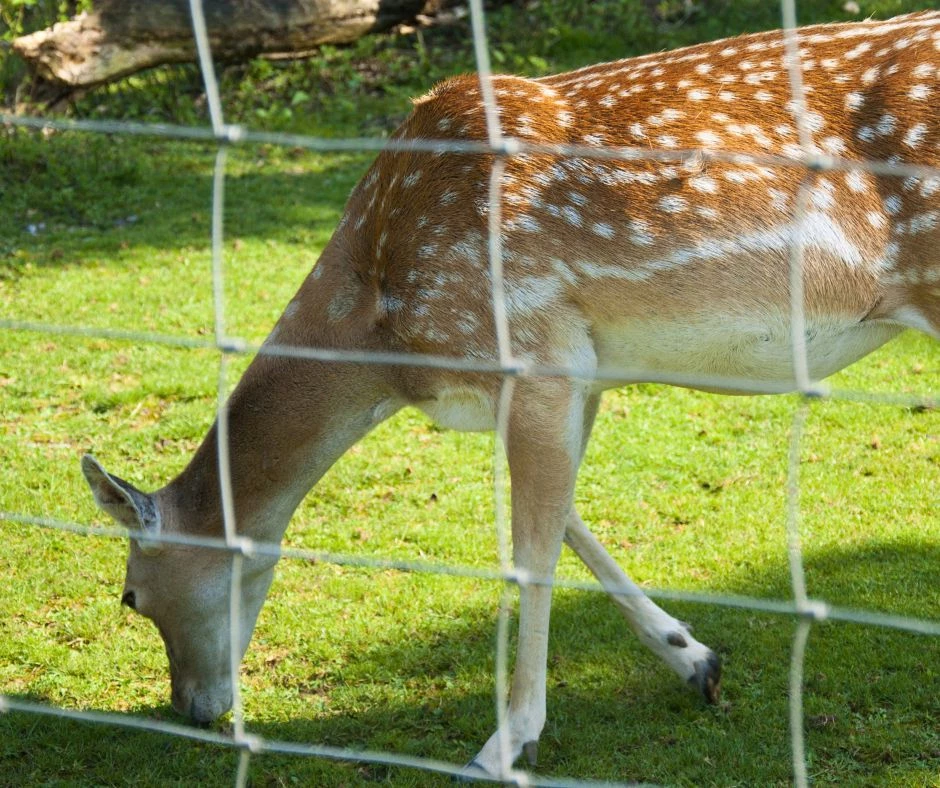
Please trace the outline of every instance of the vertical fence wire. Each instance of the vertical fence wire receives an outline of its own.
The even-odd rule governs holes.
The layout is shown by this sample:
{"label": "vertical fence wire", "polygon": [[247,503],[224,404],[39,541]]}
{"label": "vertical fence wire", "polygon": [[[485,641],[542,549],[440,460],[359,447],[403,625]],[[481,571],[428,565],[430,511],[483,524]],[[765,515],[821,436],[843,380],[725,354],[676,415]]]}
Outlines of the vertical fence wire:
{"label": "vertical fence wire", "polygon": [[[795,411],[791,425],[787,485],[787,547],[793,597],[798,609],[806,607],[808,602],[799,527],[800,515],[800,480],[799,471],[802,440],[808,407],[804,401]],[[791,655],[789,679],[789,718],[794,782],[797,788],[804,788],[807,784],[803,730],[802,686],[805,649],[810,623],[809,618],[801,617],[797,621]]]}
{"label": "vertical fence wire", "polygon": [[[794,232],[789,252],[790,326],[794,374],[798,390],[806,394],[811,386],[806,341],[805,294],[803,285],[804,239],[809,192],[814,180],[812,171],[808,171],[801,180],[797,191],[793,213]],[[806,416],[805,403],[794,414],[790,435],[787,493],[787,544],[793,596],[798,607],[806,604],[806,587],[803,569],[802,546],[799,536],[799,467],[803,428]],[[802,684],[805,647],[809,632],[809,622],[805,617],[797,620],[797,627],[791,652],[788,701],[793,777],[796,788],[807,788],[807,776],[803,730]],[[790,85],[792,113],[803,155],[808,161],[812,157],[813,141],[806,119],[807,107],[802,78],[795,0],[781,0],[784,47],[783,59]]]}
{"label": "vertical fence wire", "polygon": [[[506,159],[500,153],[505,144],[493,82],[482,0],[469,0],[469,6],[474,54],[488,140],[494,156],[487,188],[488,250],[492,311],[496,334],[499,365],[505,369],[514,364],[505,296],[502,248],[502,185]],[[503,585],[498,612],[495,652],[495,701],[497,733],[499,740],[501,779],[510,781],[513,773],[508,718],[511,598],[515,595],[509,579],[512,573],[511,538],[507,514],[506,491],[507,467],[503,453],[508,445],[510,411],[515,385],[514,378],[503,376],[497,404],[493,462],[493,479],[494,511],[500,569],[508,579]]]}
{"label": "vertical fence wire", "polygon": [[[224,236],[224,192],[227,156],[223,108],[210,45],[202,0],[190,0],[192,25],[213,133],[218,141],[212,183],[211,244],[213,304],[216,347],[220,350],[217,393],[217,448],[225,543],[230,548],[236,547],[239,540],[231,472],[229,416],[227,403],[228,393],[229,348],[225,304]],[[243,552],[237,549],[232,551],[230,561],[228,628],[229,679],[232,697],[233,741],[240,746],[235,784],[239,788],[248,785],[250,761],[250,747],[243,745],[247,742],[240,682]]]}
{"label": "vertical fence wire", "polygon": [[[228,146],[252,136],[236,126],[226,126],[201,0],[189,0],[193,32],[206,93],[211,130],[208,137],[198,130],[165,127],[145,129],[123,123],[84,124],[90,130],[124,133],[156,133],[179,138],[213,138],[217,146],[213,175],[211,228],[214,346],[219,353],[218,394],[218,452],[225,538],[220,546],[230,553],[229,665],[233,696],[233,731],[231,736],[127,715],[53,707],[0,695],[0,713],[19,711],[150,730],[238,748],[239,756],[234,783],[247,786],[253,752],[279,752],[315,757],[354,760],[421,769],[450,776],[463,774],[461,765],[395,754],[313,744],[301,745],[262,739],[247,732],[239,684],[243,565],[254,552],[266,548],[238,534],[231,475],[229,428],[226,402],[229,386],[230,354],[250,351],[246,344],[228,336],[224,298],[226,278],[223,255],[225,169]],[[940,635],[940,622],[841,610],[810,598],[806,584],[800,528],[800,453],[811,397],[833,395],[811,379],[806,343],[805,295],[803,288],[804,241],[803,229],[818,170],[839,165],[820,159],[807,118],[807,106],[800,68],[799,36],[794,0],[781,0],[785,64],[790,84],[791,104],[806,169],[794,203],[790,252],[790,314],[793,372],[798,388],[806,397],[794,413],[789,439],[786,508],[787,561],[790,568],[792,604],[714,595],[695,596],[666,592],[660,596],[793,615],[796,623],[790,658],[788,707],[794,784],[809,785],[802,696],[806,647],[813,622],[828,618],[897,628],[928,635]],[[501,581],[503,590],[495,637],[497,730],[506,732],[506,703],[509,681],[510,591],[532,580],[512,566],[505,460],[499,448],[506,445],[510,410],[517,376],[541,372],[522,364],[512,352],[503,270],[501,191],[507,158],[527,150],[516,140],[503,135],[485,31],[485,17],[482,0],[469,0],[471,26],[488,140],[486,151],[493,159],[488,186],[488,251],[492,306],[501,378],[493,465],[495,517],[499,550],[499,571],[486,575],[459,568],[388,562],[415,571],[437,571],[466,576],[487,576]],[[579,777],[556,781],[512,769],[508,741],[503,742],[502,778],[509,783],[540,785],[592,785]],[[51,528],[123,538],[127,535],[0,511],[0,519]],[[364,558],[327,556],[331,560],[363,566],[382,565]],[[15,330],[55,330],[0,320],[0,328]],[[75,329],[78,335],[111,337],[115,332]],[[350,141],[349,150],[376,147],[369,141]],[[279,144],[297,143],[297,139],[283,135],[268,135]],[[605,151],[567,151],[568,155],[605,156]],[[438,147],[467,153],[468,148],[452,144]],[[139,341],[161,341],[157,336],[135,335]],[[185,347],[193,344],[164,337],[163,341]],[[575,370],[553,370],[552,374],[574,375]],[[29,126],[30,120],[0,119]],[[389,359],[373,359],[378,363],[394,363]],[[321,149],[342,149],[329,143]],[[274,546],[278,555],[291,553]],[[315,148],[320,143],[301,140]]]}

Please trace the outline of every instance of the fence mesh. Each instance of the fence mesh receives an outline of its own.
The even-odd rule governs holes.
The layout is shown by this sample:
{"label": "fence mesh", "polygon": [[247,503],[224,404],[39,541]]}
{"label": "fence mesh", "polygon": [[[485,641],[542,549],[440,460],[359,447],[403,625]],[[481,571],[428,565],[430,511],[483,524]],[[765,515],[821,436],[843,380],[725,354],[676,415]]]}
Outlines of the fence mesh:
{"label": "fence mesh", "polygon": [[[513,356],[503,283],[503,252],[501,248],[501,183],[506,161],[513,156],[537,153],[611,160],[681,161],[693,151],[609,148],[524,142],[504,135],[492,82],[482,0],[469,0],[474,49],[485,111],[487,143],[436,140],[328,139],[255,131],[225,122],[201,0],[190,0],[191,16],[210,117],[209,128],[110,121],[80,121],[57,118],[0,115],[0,123],[24,127],[208,141],[217,145],[212,186],[211,234],[214,337],[203,340],[165,334],[0,319],[3,330],[219,350],[218,389],[218,439],[225,532],[224,540],[163,533],[155,541],[228,551],[232,556],[230,627],[231,678],[234,691],[232,732],[225,733],[126,714],[75,710],[0,694],[0,712],[19,712],[143,730],[235,748],[240,754],[234,784],[247,785],[251,757],[264,752],[406,767],[453,776],[465,774],[465,765],[387,752],[274,740],[250,732],[239,691],[239,624],[243,559],[264,555],[284,559],[482,579],[504,585],[496,642],[496,720],[504,722],[510,671],[510,594],[515,587],[538,581],[512,567],[504,459],[497,443],[492,487],[501,568],[491,570],[419,560],[393,560],[291,548],[255,541],[237,533],[228,452],[227,394],[231,383],[231,358],[236,355],[262,353],[308,359],[497,373],[503,377],[496,433],[505,438],[509,404],[517,379],[527,376],[577,376],[577,370],[533,364]],[[355,352],[284,346],[272,342],[256,346],[229,334],[226,317],[223,236],[227,153],[233,145],[261,143],[320,151],[414,150],[434,153],[496,153],[488,187],[489,260],[499,360],[494,362],[412,354]],[[782,615],[795,619],[789,674],[789,716],[793,781],[801,787],[810,783],[803,734],[806,723],[802,700],[806,644],[814,624],[828,620],[901,630],[926,636],[940,636],[940,621],[845,608],[808,596],[800,531],[800,454],[806,420],[813,403],[823,398],[911,407],[933,407],[933,401],[901,393],[879,394],[833,389],[810,377],[804,329],[801,244],[791,244],[791,324],[795,378],[805,400],[794,412],[790,431],[786,527],[792,599],[774,600],[744,596],[652,590],[649,597]],[[797,16],[793,0],[781,0],[787,66],[803,158],[710,151],[711,160],[805,168],[806,174],[795,207],[795,224],[807,210],[811,178],[820,172],[859,170],[896,177],[938,177],[940,170],[896,162],[849,162],[817,154],[808,128],[796,33]],[[776,393],[790,388],[755,381],[664,374],[660,372],[602,368],[595,373],[598,380],[642,379],[670,384],[740,389],[757,393]],[[31,526],[113,539],[128,539],[128,531],[0,511],[0,519]],[[503,762],[503,780],[520,785],[591,785],[578,775],[551,780]],[[555,586],[604,592],[599,584],[558,579]]]}

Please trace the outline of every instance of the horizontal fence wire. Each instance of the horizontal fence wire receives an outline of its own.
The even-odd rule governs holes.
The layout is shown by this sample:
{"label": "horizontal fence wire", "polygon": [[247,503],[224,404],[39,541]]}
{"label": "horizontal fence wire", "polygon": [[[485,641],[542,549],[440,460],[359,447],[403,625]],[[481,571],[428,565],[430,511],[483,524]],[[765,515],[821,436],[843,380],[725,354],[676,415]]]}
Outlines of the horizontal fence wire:
{"label": "horizontal fence wire", "polygon": [[[509,676],[509,591],[520,586],[540,585],[607,593],[598,582],[535,578],[512,566],[504,458],[498,447],[494,455],[493,491],[500,562],[499,570],[427,561],[390,559],[295,548],[254,540],[237,532],[228,450],[227,393],[230,387],[230,358],[234,355],[266,354],[301,359],[492,374],[502,379],[496,434],[505,442],[509,404],[519,377],[581,377],[581,370],[531,363],[512,354],[505,296],[501,242],[501,177],[507,157],[537,155],[616,161],[686,162],[690,159],[781,168],[797,168],[806,174],[794,210],[794,230],[807,209],[808,186],[814,176],[826,171],[861,171],[884,177],[940,178],[940,169],[897,162],[847,160],[819,154],[812,144],[799,65],[796,10],[793,0],[781,0],[786,64],[802,153],[798,156],[708,151],[534,143],[506,136],[500,126],[498,99],[493,91],[482,1],[469,0],[474,49],[486,122],[487,141],[358,138],[336,139],[257,131],[225,122],[201,0],[189,0],[194,33],[211,126],[202,127],[0,114],[0,124],[24,128],[154,137],[205,144],[216,149],[212,194],[211,249],[215,331],[211,339],[141,331],[0,319],[0,330],[217,351],[219,355],[217,375],[220,473],[225,532],[224,539],[169,533],[148,534],[148,542],[188,546],[229,552],[233,561],[230,595],[230,673],[234,690],[231,734],[127,714],[75,709],[27,701],[0,694],[0,713],[16,712],[147,731],[236,749],[240,755],[233,783],[246,786],[252,755],[274,753],[411,768],[453,777],[476,776],[463,765],[383,751],[280,741],[259,736],[248,730],[239,688],[239,623],[243,560],[259,557],[331,564],[380,571],[415,572],[489,581],[504,586],[497,626],[495,719],[505,721]],[[231,146],[267,144],[325,152],[405,151],[494,156],[488,188],[488,258],[498,356],[494,361],[417,354],[340,351],[266,343],[258,346],[227,333],[223,244],[226,155]],[[795,625],[789,672],[789,720],[794,784],[805,787],[809,781],[804,739],[805,715],[802,703],[806,643],[813,627],[829,621],[898,630],[926,636],[940,636],[940,621],[846,608],[807,596],[800,525],[800,454],[805,422],[813,402],[820,399],[891,405],[912,408],[936,408],[937,398],[893,392],[878,394],[834,388],[810,378],[804,330],[801,243],[795,242],[790,255],[791,323],[796,389],[804,396],[793,417],[789,440],[786,535],[792,599],[767,599],[740,595],[645,589],[642,593],[652,598],[772,614],[793,618]],[[600,368],[591,377],[604,383],[653,382],[684,386],[732,389],[750,393],[783,393],[795,387],[717,376],[663,374],[660,370]],[[128,540],[133,535],[124,528],[94,526],[0,510],[0,521],[103,539]],[[576,776],[552,779],[514,768],[504,754],[501,778],[508,783],[538,786],[591,786],[603,784]]]}
{"label": "horizontal fence wire", "polygon": [[[258,542],[240,535],[230,543],[218,538],[161,533],[147,536],[148,543],[174,545],[239,554],[246,558],[267,557],[308,563],[353,567],[368,570],[431,574],[513,584],[550,585],[555,588],[607,593],[598,582],[559,577],[550,581],[531,578],[511,567],[499,570],[422,560],[409,560],[290,547],[268,542]],[[776,599],[729,594],[701,593],[644,586],[642,593],[650,598],[738,609],[750,609],[759,612],[789,616],[805,616],[817,621],[828,621],[878,626],[917,634],[940,635],[940,621],[907,616],[854,609],[813,600],[803,609],[792,599]],[[0,510],[0,521],[101,539],[128,540],[137,535],[120,527],[94,526]]]}

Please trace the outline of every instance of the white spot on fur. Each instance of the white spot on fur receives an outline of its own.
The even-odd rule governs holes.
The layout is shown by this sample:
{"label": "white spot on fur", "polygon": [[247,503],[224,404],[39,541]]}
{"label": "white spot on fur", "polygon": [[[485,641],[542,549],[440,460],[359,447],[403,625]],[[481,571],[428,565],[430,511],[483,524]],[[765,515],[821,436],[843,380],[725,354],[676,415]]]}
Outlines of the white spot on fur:
{"label": "white spot on fur", "polygon": [[923,140],[927,132],[927,126],[923,123],[917,123],[907,131],[903,139],[904,144],[912,148],[916,148]]}
{"label": "white spot on fur", "polygon": [[844,56],[846,59],[853,60],[858,58],[872,48],[871,42],[867,41],[863,41],[851,50],[845,53]]}
{"label": "white spot on fur", "polygon": [[300,306],[296,299],[290,302],[285,309],[283,313],[282,318],[290,319],[294,317],[300,310]]}
{"label": "white spot on fur", "polygon": [[850,190],[855,193],[862,193],[866,191],[867,187],[863,173],[857,170],[853,170],[845,174],[845,181]]}
{"label": "white spot on fur", "polygon": [[832,183],[826,179],[820,178],[817,183],[811,194],[811,198],[813,205],[823,211],[830,211],[833,207],[835,202],[834,197],[834,187]]}
{"label": "white spot on fur", "polygon": [[541,276],[526,276],[517,279],[507,278],[505,284],[506,309],[510,317],[523,317],[544,309],[556,300],[561,291],[561,286],[559,281],[553,277]]}
{"label": "white spot on fur", "polygon": [[628,229],[630,233],[630,240],[635,244],[641,246],[651,246],[654,242],[654,236],[651,227],[646,221],[635,219],[628,222]]}
{"label": "white spot on fur", "polygon": [[347,291],[341,290],[332,299],[327,308],[327,315],[330,321],[339,321],[346,317],[352,310],[355,304],[354,296]]}
{"label": "white spot on fur", "polygon": [[596,234],[607,239],[612,239],[615,234],[614,228],[610,224],[603,222],[597,222],[592,225],[592,231]]}
{"label": "white spot on fur", "polygon": [[404,307],[404,302],[398,297],[386,293],[381,296],[381,308],[388,313],[394,313],[399,311]]}
{"label": "white spot on fur", "polygon": [[718,190],[718,184],[714,179],[708,176],[698,176],[690,179],[689,184],[692,188],[698,191],[709,194],[715,194]]}
{"label": "white spot on fur", "polygon": [[542,229],[540,223],[533,217],[527,214],[523,214],[516,217],[515,222],[519,229],[528,232],[538,232]]}
{"label": "white spot on fur", "polygon": [[674,195],[668,195],[659,199],[658,204],[662,210],[668,213],[679,213],[685,211],[687,207],[687,201],[682,197]]}
{"label": "white spot on fur", "polygon": [[768,194],[771,199],[771,205],[776,211],[787,213],[790,209],[790,195],[784,191],[774,188],[768,189]]}
{"label": "white spot on fur", "polygon": [[820,143],[820,145],[825,152],[831,155],[837,156],[846,153],[847,147],[844,140],[838,137],[830,136],[823,139]]}
{"label": "white spot on fur", "polygon": [[912,217],[908,224],[908,233],[913,234],[930,231],[936,229],[940,220],[940,212],[936,211],[928,211]]}
{"label": "white spot on fur", "polygon": [[897,124],[897,118],[890,114],[885,114],[880,119],[875,128],[876,133],[881,136],[886,136],[891,134],[895,131]]}
{"label": "white spot on fur", "polygon": [[571,202],[576,205],[581,206],[585,206],[588,202],[588,198],[581,193],[573,191],[569,191],[568,196]]}
{"label": "white spot on fur", "polygon": [[574,226],[580,227],[583,222],[581,215],[576,209],[570,206],[564,206],[561,210],[562,215],[568,223]]}
{"label": "white spot on fur", "polygon": [[825,118],[818,112],[809,111],[809,112],[804,113],[803,118],[808,130],[815,133],[821,131],[825,125]]}
{"label": "white spot on fur", "polygon": [[475,315],[468,311],[461,314],[463,315],[454,323],[460,332],[467,335],[473,334],[478,329],[478,321]]}
{"label": "white spot on fur", "polygon": [[721,139],[715,132],[708,130],[704,130],[702,131],[696,132],[696,139],[706,147],[718,147],[721,143]]}

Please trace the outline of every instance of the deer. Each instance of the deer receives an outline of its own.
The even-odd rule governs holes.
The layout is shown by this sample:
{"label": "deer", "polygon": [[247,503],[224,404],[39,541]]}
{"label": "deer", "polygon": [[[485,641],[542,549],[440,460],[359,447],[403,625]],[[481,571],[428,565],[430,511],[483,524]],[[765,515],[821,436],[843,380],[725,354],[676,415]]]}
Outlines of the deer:
{"label": "deer", "polygon": [[[173,542],[173,537],[224,538],[221,459],[226,459],[236,534],[259,543],[279,543],[298,504],[333,463],[375,426],[404,407],[418,408],[446,428],[493,431],[500,422],[510,477],[512,563],[518,587],[518,644],[504,717],[468,765],[468,773],[504,777],[521,756],[534,766],[547,711],[546,672],[552,581],[563,544],[574,550],[607,591],[641,641],[709,703],[720,700],[721,663],[713,650],[694,638],[690,627],[658,606],[628,577],[578,515],[574,502],[576,478],[603,391],[618,386],[654,380],[729,394],[804,391],[910,328],[940,338],[940,11],[923,11],[899,17],[756,33],[537,78],[502,75],[453,77],[416,100],[411,113],[352,191],[339,225],[224,406],[227,427],[221,449],[218,418],[182,472],[156,492],[144,493],[84,455],[81,466],[98,506],[130,532],[123,603],[153,621],[166,644],[174,710],[206,725],[233,705],[232,648],[241,661],[272,580],[277,555],[246,552],[242,565],[236,643],[230,644],[232,553]],[[421,141],[475,145],[467,150],[421,149]],[[497,283],[491,245],[494,227],[502,269]],[[494,130],[516,146],[488,147]],[[506,358],[516,365],[511,386],[504,386]],[[455,360],[453,367],[418,362],[430,357]],[[385,354],[395,362],[368,363],[367,354]],[[277,352],[282,349],[315,349],[321,356]]]}

